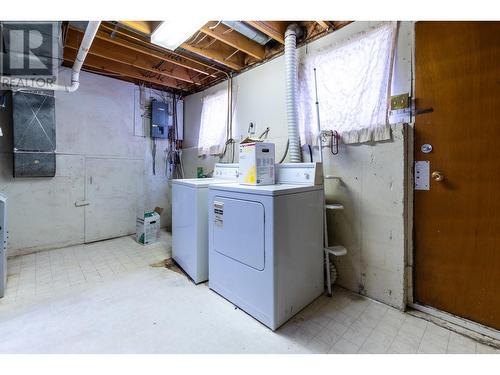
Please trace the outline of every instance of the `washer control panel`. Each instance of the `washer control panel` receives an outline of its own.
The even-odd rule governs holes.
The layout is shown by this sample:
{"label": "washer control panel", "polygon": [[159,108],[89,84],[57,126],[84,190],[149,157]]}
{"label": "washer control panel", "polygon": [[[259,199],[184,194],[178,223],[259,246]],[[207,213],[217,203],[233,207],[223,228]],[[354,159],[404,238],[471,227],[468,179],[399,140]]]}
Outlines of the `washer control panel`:
{"label": "washer control panel", "polygon": [[238,172],[239,168],[238,164],[232,163],[216,163],[214,168],[213,177],[218,179],[231,180],[237,180],[238,176]]}

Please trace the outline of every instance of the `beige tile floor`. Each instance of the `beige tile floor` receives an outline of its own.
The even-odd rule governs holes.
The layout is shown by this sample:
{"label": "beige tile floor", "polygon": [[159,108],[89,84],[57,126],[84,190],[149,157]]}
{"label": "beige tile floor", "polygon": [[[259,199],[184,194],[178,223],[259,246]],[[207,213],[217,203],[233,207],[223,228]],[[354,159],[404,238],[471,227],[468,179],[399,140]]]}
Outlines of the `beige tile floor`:
{"label": "beige tile floor", "polygon": [[134,242],[133,237],[125,237],[96,243],[41,252],[9,259],[8,266],[8,284],[6,295],[0,302],[0,353],[496,353],[500,352],[436,325],[337,287],[332,298],[322,296],[274,333],[213,292],[204,284],[196,286],[184,276],[162,268],[155,268],[148,266],[170,256],[170,236],[164,232],[159,243],[144,247]]}
{"label": "beige tile floor", "polygon": [[171,254],[170,249],[170,235],[162,230],[159,242],[145,247],[135,242],[133,236],[124,237],[88,244],[40,252],[28,255],[15,257],[8,260],[8,279],[5,298],[0,299],[0,305],[4,303],[29,301],[35,298],[52,296],[67,290],[83,289],[105,282],[125,273],[146,267],[153,263],[164,259]]}

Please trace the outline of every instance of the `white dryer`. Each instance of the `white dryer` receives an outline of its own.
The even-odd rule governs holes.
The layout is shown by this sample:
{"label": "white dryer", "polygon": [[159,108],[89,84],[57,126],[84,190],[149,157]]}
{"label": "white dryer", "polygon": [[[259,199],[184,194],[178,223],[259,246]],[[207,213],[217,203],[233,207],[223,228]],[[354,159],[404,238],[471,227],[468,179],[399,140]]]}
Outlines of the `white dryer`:
{"label": "white dryer", "polygon": [[214,166],[213,178],[176,179],[172,181],[172,256],[175,261],[197,284],[208,280],[208,216],[207,207],[208,185],[213,184],[223,184],[237,181],[238,175],[238,164],[227,164],[219,163]]}
{"label": "white dryer", "polygon": [[275,330],[320,295],[323,291],[323,210],[324,200],[322,166],[318,163],[277,165],[277,184],[266,186],[245,186],[236,183],[210,186],[208,199],[209,209],[209,287],[270,328]]}

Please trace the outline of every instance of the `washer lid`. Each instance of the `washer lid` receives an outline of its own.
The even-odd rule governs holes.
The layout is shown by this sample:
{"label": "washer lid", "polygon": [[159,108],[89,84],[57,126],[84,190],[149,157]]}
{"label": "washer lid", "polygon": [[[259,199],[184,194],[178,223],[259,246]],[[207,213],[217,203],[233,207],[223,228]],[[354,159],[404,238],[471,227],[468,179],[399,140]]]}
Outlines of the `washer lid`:
{"label": "washer lid", "polygon": [[174,184],[187,186],[195,188],[205,188],[212,184],[226,184],[232,182],[228,180],[219,179],[215,178],[190,178],[188,179],[176,179],[172,180],[173,185]]}
{"label": "washer lid", "polygon": [[260,195],[275,196],[288,194],[292,194],[310,191],[315,191],[324,189],[322,185],[311,185],[313,186],[290,184],[280,184],[259,186],[249,185],[242,185],[238,183],[231,183],[227,184],[215,185],[210,185],[209,189],[213,190],[222,191],[238,192],[239,193]]}

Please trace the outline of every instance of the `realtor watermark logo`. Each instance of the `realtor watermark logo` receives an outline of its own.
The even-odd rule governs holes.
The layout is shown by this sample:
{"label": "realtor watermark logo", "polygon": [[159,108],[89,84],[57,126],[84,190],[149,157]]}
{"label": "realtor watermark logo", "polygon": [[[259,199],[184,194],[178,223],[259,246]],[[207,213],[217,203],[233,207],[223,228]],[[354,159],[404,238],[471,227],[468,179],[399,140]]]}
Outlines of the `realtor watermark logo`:
{"label": "realtor watermark logo", "polygon": [[0,67],[0,85],[9,86],[9,85],[24,86],[27,80],[42,88],[48,83],[51,84],[56,83],[59,57],[59,24],[56,22],[1,22],[0,31],[0,46],[1,50]]}

